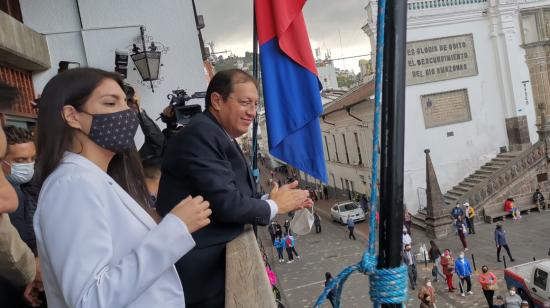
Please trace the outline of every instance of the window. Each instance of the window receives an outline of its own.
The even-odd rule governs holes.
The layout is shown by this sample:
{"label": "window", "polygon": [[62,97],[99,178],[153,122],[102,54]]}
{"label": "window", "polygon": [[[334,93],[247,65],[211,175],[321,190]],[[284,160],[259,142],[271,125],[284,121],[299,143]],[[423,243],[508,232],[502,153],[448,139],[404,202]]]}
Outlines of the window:
{"label": "window", "polygon": [[360,147],[358,133],[356,132],[354,132],[354,135],[357,149],[358,157],[359,161],[358,162],[359,165],[362,165],[362,157]]}
{"label": "window", "polygon": [[346,156],[346,161],[348,165],[350,161],[349,162],[349,157],[348,152],[346,140],[345,134],[346,133],[342,134],[344,145],[345,152]]}
{"label": "window", "polygon": [[331,159],[330,160],[330,155],[328,143],[327,137],[326,135],[324,136],[326,151],[328,160],[330,161]]}
{"label": "window", "polygon": [[536,269],[534,276],[534,285],[537,287],[541,288],[542,290],[546,290],[547,281],[548,275],[548,273],[543,270],[539,269]]}
{"label": "window", "polygon": [[539,41],[539,36],[537,24],[537,17],[535,13],[530,13],[528,14],[522,14],[521,19],[522,29],[524,44],[527,44]]}
{"label": "window", "polygon": [[342,190],[345,190],[344,181],[344,180],[342,177],[341,180]]}
{"label": "window", "polygon": [[336,157],[336,161],[339,161],[338,147],[336,142],[336,138],[335,135],[332,135],[335,149]]}
{"label": "window", "polygon": [[354,203],[347,203],[349,204],[340,205],[340,211],[342,212],[346,211],[350,211],[358,209],[358,206]]}

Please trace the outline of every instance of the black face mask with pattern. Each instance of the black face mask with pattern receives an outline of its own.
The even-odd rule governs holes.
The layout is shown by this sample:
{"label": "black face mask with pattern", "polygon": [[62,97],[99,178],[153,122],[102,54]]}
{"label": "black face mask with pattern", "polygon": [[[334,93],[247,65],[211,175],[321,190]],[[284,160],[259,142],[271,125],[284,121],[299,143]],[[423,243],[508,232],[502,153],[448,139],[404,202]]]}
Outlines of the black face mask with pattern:
{"label": "black face mask with pattern", "polygon": [[118,112],[103,114],[92,114],[82,111],[82,112],[92,116],[92,121],[88,137],[102,148],[109,150],[115,153],[121,153],[131,148],[134,144],[134,137],[139,126],[139,121],[135,112],[131,109],[128,109]]}

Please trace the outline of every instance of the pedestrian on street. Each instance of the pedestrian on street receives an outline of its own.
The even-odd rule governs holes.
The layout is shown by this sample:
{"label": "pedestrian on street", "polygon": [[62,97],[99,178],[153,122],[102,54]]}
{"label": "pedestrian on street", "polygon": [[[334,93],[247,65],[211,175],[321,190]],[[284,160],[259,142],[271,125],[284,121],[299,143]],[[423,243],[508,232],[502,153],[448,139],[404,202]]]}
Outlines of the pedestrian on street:
{"label": "pedestrian on street", "polygon": [[286,221],[285,219],[284,226],[285,230],[285,234],[289,234],[290,232],[290,223],[288,219]]}
{"label": "pedestrian on street", "polygon": [[[425,278],[425,282],[423,286],[420,289],[418,294],[418,298],[424,303],[430,305],[427,307],[434,307],[436,302],[435,291],[433,287],[432,286],[431,281],[429,278]],[[426,298],[430,298],[427,301]]]}
{"label": "pedestrian on street", "polygon": [[417,262],[416,257],[412,251],[411,250],[411,245],[407,244],[402,254],[403,254],[403,262],[407,265],[408,269],[408,274],[410,286],[412,290],[415,290],[416,286],[417,276],[417,270],[416,266]]}
{"label": "pedestrian on street", "polygon": [[408,244],[412,244],[412,239],[410,235],[409,235],[407,230],[405,226],[403,228],[403,235],[402,237],[403,247]]}
{"label": "pedestrian on street", "polygon": [[290,239],[291,249],[293,253],[293,255],[297,257],[298,259],[302,259],[301,258],[297,252],[295,248],[295,239],[289,232],[288,238]]}
{"label": "pedestrian on street", "polygon": [[276,222],[274,221],[272,221],[270,225],[268,227],[268,231],[270,235],[273,246],[274,244],[274,243],[276,235]]}
{"label": "pedestrian on street", "polygon": [[421,299],[420,306],[418,307],[423,308],[435,308],[435,304],[431,302],[431,296],[428,294],[423,294],[423,296]]}
{"label": "pedestrian on street", "polygon": [[456,231],[457,229],[458,236],[463,246],[464,250],[464,251],[468,251],[468,249],[466,239],[467,229],[464,220],[463,216],[459,216],[456,221],[455,225]]}
{"label": "pedestrian on street", "polygon": [[502,296],[498,295],[495,300],[494,303],[493,308],[505,308],[505,305],[504,300]]}
{"label": "pedestrian on street", "polygon": [[[335,295],[333,289],[331,289],[328,294],[327,297],[328,298],[333,308],[334,307],[335,307],[334,299]],[[330,282],[333,278],[330,272],[326,272],[325,274],[325,278],[326,278],[324,286],[326,287]]]}
{"label": "pedestrian on street", "polygon": [[455,262],[455,270],[459,278],[459,285],[461,293],[461,296],[465,297],[464,282],[466,282],[467,286],[466,293],[472,296],[471,285],[472,287],[471,281],[472,269],[468,260],[464,256],[464,252],[461,252],[458,259]]}
{"label": "pedestrian on street", "polygon": [[279,263],[283,263],[284,261],[284,256],[283,252],[284,248],[284,243],[281,237],[280,236],[276,236],[274,243],[274,247],[276,248],[278,255],[278,259]]}
{"label": "pedestrian on street", "polygon": [[287,264],[295,262],[294,261],[292,247],[292,239],[290,238],[290,234],[286,234],[288,235],[283,239],[284,245],[285,248],[288,256],[288,259]]}
{"label": "pedestrian on street", "polygon": [[452,208],[451,215],[455,221],[457,220],[459,216],[464,216],[464,211],[461,207],[461,205],[458,201],[453,209]]}
{"label": "pedestrian on street", "polygon": [[511,287],[509,290],[509,294],[506,296],[505,301],[506,308],[520,308],[521,306],[522,298],[516,293],[516,289],[515,287]]}
{"label": "pedestrian on street", "polygon": [[360,205],[363,210],[366,216],[367,212],[368,214],[369,207],[369,203],[368,199],[365,194],[362,194],[360,201]]}
{"label": "pedestrian on street", "polygon": [[445,249],[443,255],[441,259],[441,263],[443,270],[444,273],[446,277],[446,280],[449,292],[454,292],[455,288],[456,289],[453,285],[453,275],[455,268],[455,264],[450,250],[449,249]]}
{"label": "pedestrian on street", "polygon": [[529,308],[529,302],[525,300],[522,300],[520,308]]}
{"label": "pedestrian on street", "polygon": [[328,192],[328,188],[327,186],[323,186],[323,194],[325,198],[325,200],[328,200],[329,197]]}
{"label": "pedestrian on street", "polygon": [[539,191],[541,190],[537,188],[534,194],[533,195],[533,202],[537,205],[539,209],[543,209],[546,210],[546,205],[544,195]]}
{"label": "pedestrian on street", "polygon": [[482,272],[479,277],[479,283],[481,284],[482,290],[487,301],[489,308],[493,308],[493,299],[495,291],[497,287],[497,278],[495,274],[489,271],[487,265],[482,265]]}
{"label": "pedestrian on street", "polygon": [[405,205],[404,218],[404,225],[406,229],[408,234],[411,235],[412,218],[410,213],[406,207]]}
{"label": "pedestrian on street", "polygon": [[501,262],[500,256],[501,248],[504,247],[511,261],[514,262],[515,260],[512,256],[509,247],[507,243],[506,235],[506,231],[503,229],[502,224],[501,222],[498,222],[496,226],[495,233],[495,241],[497,249],[497,262]]}
{"label": "pedestrian on street", "polygon": [[348,218],[347,223],[347,227],[349,231],[349,235],[348,237],[349,239],[353,238],[353,240],[356,240],[354,233],[355,224],[353,218],[349,217]]}
{"label": "pedestrian on street", "polygon": [[475,209],[467,202],[464,203],[465,211],[465,216],[469,234],[475,234],[475,225],[474,227],[475,219]]}
{"label": "pedestrian on street", "polygon": [[432,276],[434,277],[434,281],[437,282],[438,280],[438,275],[445,279],[445,277],[441,272],[439,268],[440,263],[441,259],[441,253],[438,247],[435,242],[436,241],[430,240],[430,244],[429,255],[430,259],[433,263],[432,272]]}
{"label": "pedestrian on street", "polygon": [[315,212],[314,215],[314,222],[316,233],[321,233],[321,219],[319,215]]}
{"label": "pedestrian on street", "polygon": [[282,238],[282,229],[281,225],[277,222],[275,223],[276,237]]}

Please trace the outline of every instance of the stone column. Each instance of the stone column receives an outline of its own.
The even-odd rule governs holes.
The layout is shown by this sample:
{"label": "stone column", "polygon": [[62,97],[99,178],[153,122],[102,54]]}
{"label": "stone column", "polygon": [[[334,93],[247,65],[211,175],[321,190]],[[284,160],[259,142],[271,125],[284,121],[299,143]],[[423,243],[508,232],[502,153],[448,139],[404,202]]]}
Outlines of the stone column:
{"label": "stone column", "polygon": [[509,142],[510,151],[519,151],[524,150],[530,147],[531,145],[529,134],[528,124],[526,116],[518,116],[514,117],[505,119],[507,134]]}
{"label": "stone column", "polygon": [[546,115],[550,114],[550,77],[549,73],[550,63],[550,44],[545,42],[538,42],[524,45],[526,62],[529,71],[533,97],[536,108],[537,115],[537,119],[540,123],[541,110],[543,110]]}
{"label": "stone column", "polygon": [[496,68],[500,76],[498,79],[499,83],[502,102],[505,114],[505,123],[508,136],[509,145],[511,151],[520,151],[530,147],[529,133],[527,120],[526,116],[519,115],[517,109],[521,107],[521,99],[524,91],[522,85],[523,78],[520,72],[521,61],[516,61],[521,55],[517,47],[521,42],[521,34],[520,24],[517,22],[519,14],[517,0],[490,0],[488,3],[488,9],[487,14],[490,25],[490,36],[495,48],[495,52]]}
{"label": "stone column", "polygon": [[444,207],[445,203],[430,156],[430,149],[425,149],[426,159],[426,186],[427,204],[426,208],[427,212],[426,221],[426,235],[432,238],[440,238],[445,236],[452,232],[452,220],[450,216],[450,209],[445,209]]}

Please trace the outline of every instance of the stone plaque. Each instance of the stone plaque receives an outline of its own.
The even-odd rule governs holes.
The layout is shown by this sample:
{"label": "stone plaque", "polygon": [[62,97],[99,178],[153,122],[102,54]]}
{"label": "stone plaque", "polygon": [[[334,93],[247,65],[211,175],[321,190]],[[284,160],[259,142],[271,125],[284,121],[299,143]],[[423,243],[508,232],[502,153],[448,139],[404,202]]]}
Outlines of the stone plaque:
{"label": "stone plaque", "polygon": [[476,58],[472,34],[458,36],[446,37],[427,40],[407,42],[407,74],[406,79],[407,85],[414,85],[451,79],[473,76],[478,74]]}
{"label": "stone plaque", "polygon": [[467,89],[460,89],[458,90],[429,94],[421,96],[421,103],[424,117],[425,127],[428,128],[469,121],[471,120],[471,116]]}

